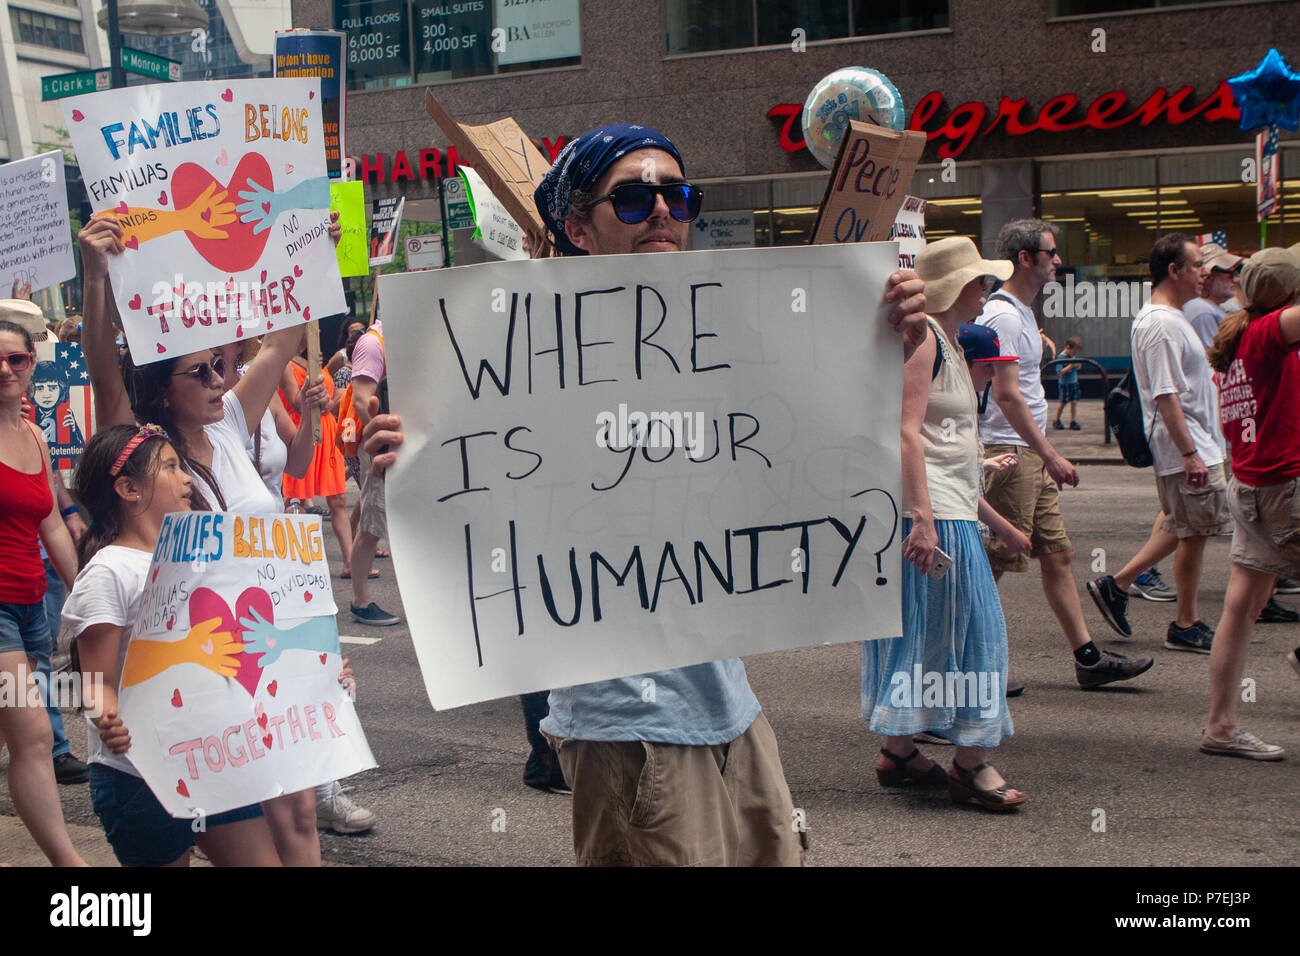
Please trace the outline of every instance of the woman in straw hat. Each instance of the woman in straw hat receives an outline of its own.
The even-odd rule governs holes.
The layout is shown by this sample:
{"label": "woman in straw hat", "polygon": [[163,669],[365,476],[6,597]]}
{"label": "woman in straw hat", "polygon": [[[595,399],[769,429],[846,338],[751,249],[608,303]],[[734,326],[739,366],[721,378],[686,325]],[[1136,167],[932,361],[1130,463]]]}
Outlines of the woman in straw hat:
{"label": "woman in straw hat", "polygon": [[[982,464],[977,432],[978,398],[957,340],[959,327],[979,314],[984,301],[985,277],[1009,278],[1011,262],[982,260],[970,239],[955,237],[928,244],[917,259],[916,270],[925,281],[931,333],[904,365],[901,441],[904,501],[903,638],[863,642],[862,716],[886,741],[875,770],[882,786],[909,782],[947,787],[954,802],[974,801],[989,810],[1006,811],[1026,801],[984,758],[983,748],[993,747],[1014,731],[1004,698],[1008,642],[997,592],[979,532],[981,518],[1012,548],[1028,549],[1029,540],[994,512],[980,497]],[[914,747],[913,735],[924,732],[947,739],[957,746],[952,770],[946,773]],[[952,560],[946,574],[931,573],[937,561]]]}
{"label": "woman in straw hat", "polygon": [[[1250,257],[1242,270],[1241,287],[1246,307],[1221,321],[1207,357],[1218,375],[1221,423],[1231,447],[1232,472],[1227,496],[1234,523],[1230,573],[1222,617],[1216,630],[1210,661],[1210,716],[1199,747],[1204,753],[1260,760],[1280,760],[1286,755],[1282,747],[1264,742],[1238,725],[1236,706],[1254,621],[1270,599],[1277,576],[1300,577],[1300,356],[1300,308],[1295,305],[1300,284],[1300,261],[1289,250],[1267,248]],[[1300,649],[1289,654],[1292,664],[1300,669]]]}

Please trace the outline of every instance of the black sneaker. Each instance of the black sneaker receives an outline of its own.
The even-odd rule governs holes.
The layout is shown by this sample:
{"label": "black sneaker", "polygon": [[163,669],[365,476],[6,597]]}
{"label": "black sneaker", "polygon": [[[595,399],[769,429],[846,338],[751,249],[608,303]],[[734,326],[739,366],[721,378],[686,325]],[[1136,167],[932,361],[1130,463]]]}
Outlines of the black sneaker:
{"label": "black sneaker", "polygon": [[523,781],[526,785],[540,791],[566,795],[573,793],[565,780],[558,759],[553,751],[549,749],[532,752],[524,768]]}
{"label": "black sneaker", "polygon": [[1113,682],[1131,679],[1143,673],[1152,667],[1154,661],[1149,658],[1131,659],[1108,650],[1103,650],[1099,661],[1091,666],[1085,666],[1075,662],[1077,680],[1082,689],[1090,689]]}
{"label": "black sneaker", "polygon": [[1126,638],[1132,638],[1132,631],[1126,617],[1128,596],[1116,586],[1113,576],[1107,575],[1087,582],[1086,588],[1107,622],[1113,629]]}
{"label": "black sneaker", "polygon": [[1006,689],[1005,696],[1009,698],[1018,697],[1024,693],[1025,687],[1023,683],[1008,680]]}
{"label": "black sneaker", "polygon": [[383,610],[376,603],[372,602],[365,608],[360,610],[355,604],[350,604],[350,611],[355,621],[372,626],[392,626],[401,623],[401,619]]}
{"label": "black sneaker", "polygon": [[1069,426],[1069,430],[1078,431],[1082,430],[1080,426],[1077,421],[1072,421]]}
{"label": "black sneaker", "polygon": [[1053,428],[1057,430],[1064,430],[1065,427],[1061,421],[1058,419],[1053,422]]}
{"label": "black sneaker", "polygon": [[1270,597],[1268,603],[1257,618],[1257,623],[1293,623],[1300,622],[1300,614],[1281,605],[1275,599]]}
{"label": "black sneaker", "polygon": [[1175,621],[1170,623],[1163,646],[1170,649],[1189,651],[1204,654],[1211,654],[1214,631],[1201,620],[1197,620],[1194,624],[1186,628],[1178,627]]}
{"label": "black sneaker", "polygon": [[70,785],[84,783],[88,781],[89,774],[87,765],[76,758],[70,753],[65,753],[53,758],[53,763],[56,779],[59,784]]}
{"label": "black sneaker", "polygon": [[1279,577],[1276,582],[1274,592],[1280,594],[1300,594],[1300,582],[1287,578]]}

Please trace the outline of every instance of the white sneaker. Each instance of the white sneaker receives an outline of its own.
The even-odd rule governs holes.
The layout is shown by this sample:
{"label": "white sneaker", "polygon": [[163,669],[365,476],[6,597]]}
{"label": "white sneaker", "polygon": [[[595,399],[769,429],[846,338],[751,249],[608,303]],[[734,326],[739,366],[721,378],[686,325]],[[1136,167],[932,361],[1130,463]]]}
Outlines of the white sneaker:
{"label": "white sneaker", "polygon": [[352,834],[365,832],[373,828],[377,819],[372,812],[359,806],[349,799],[336,784],[330,797],[324,800],[317,799],[317,828],[328,830],[341,834]]}

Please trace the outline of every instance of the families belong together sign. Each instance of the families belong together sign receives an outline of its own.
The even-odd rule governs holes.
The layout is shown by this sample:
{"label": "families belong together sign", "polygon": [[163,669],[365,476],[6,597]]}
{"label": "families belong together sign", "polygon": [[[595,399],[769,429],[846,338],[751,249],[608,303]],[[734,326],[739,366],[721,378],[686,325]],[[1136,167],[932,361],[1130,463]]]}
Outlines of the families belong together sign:
{"label": "families belong together sign", "polygon": [[902,346],[879,305],[899,252],[893,243],[529,260],[384,276],[380,294],[394,407],[401,408],[406,440],[388,480],[390,539],[417,655],[434,708],[816,643],[891,637],[900,634],[900,411]]}
{"label": "families belong together sign", "polygon": [[72,97],[62,101],[68,128],[94,212],[114,215],[123,226],[124,253],[110,257],[110,279],[135,363],[146,364],[346,311],[335,251],[328,234],[330,202],[318,77],[155,84]]}
{"label": "families belong together sign", "polygon": [[118,712],[134,738],[128,757],[165,808],[175,817],[210,815],[341,778],[376,766],[351,701],[340,685],[341,659],[333,596],[318,516],[191,512],[166,515],[122,672]]}

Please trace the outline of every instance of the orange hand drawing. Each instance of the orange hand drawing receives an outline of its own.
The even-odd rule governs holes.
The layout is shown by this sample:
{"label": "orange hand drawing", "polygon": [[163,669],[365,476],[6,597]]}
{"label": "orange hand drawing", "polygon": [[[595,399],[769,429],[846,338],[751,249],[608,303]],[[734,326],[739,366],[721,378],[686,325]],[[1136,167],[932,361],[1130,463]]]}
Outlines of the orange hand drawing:
{"label": "orange hand drawing", "polygon": [[236,221],[235,205],[227,200],[227,191],[212,182],[187,207],[175,210],[141,207],[127,207],[124,213],[121,206],[100,215],[110,215],[117,218],[123,230],[122,243],[130,248],[174,232],[186,232],[200,239],[227,239],[227,233],[222,227]]}
{"label": "orange hand drawing", "polygon": [[198,664],[224,677],[234,677],[238,670],[239,664],[235,656],[244,651],[244,645],[234,640],[229,632],[217,631],[221,624],[220,619],[213,619],[192,626],[187,636],[179,641],[161,641],[131,640],[122,672],[122,687],[143,682],[177,664],[190,663]]}

